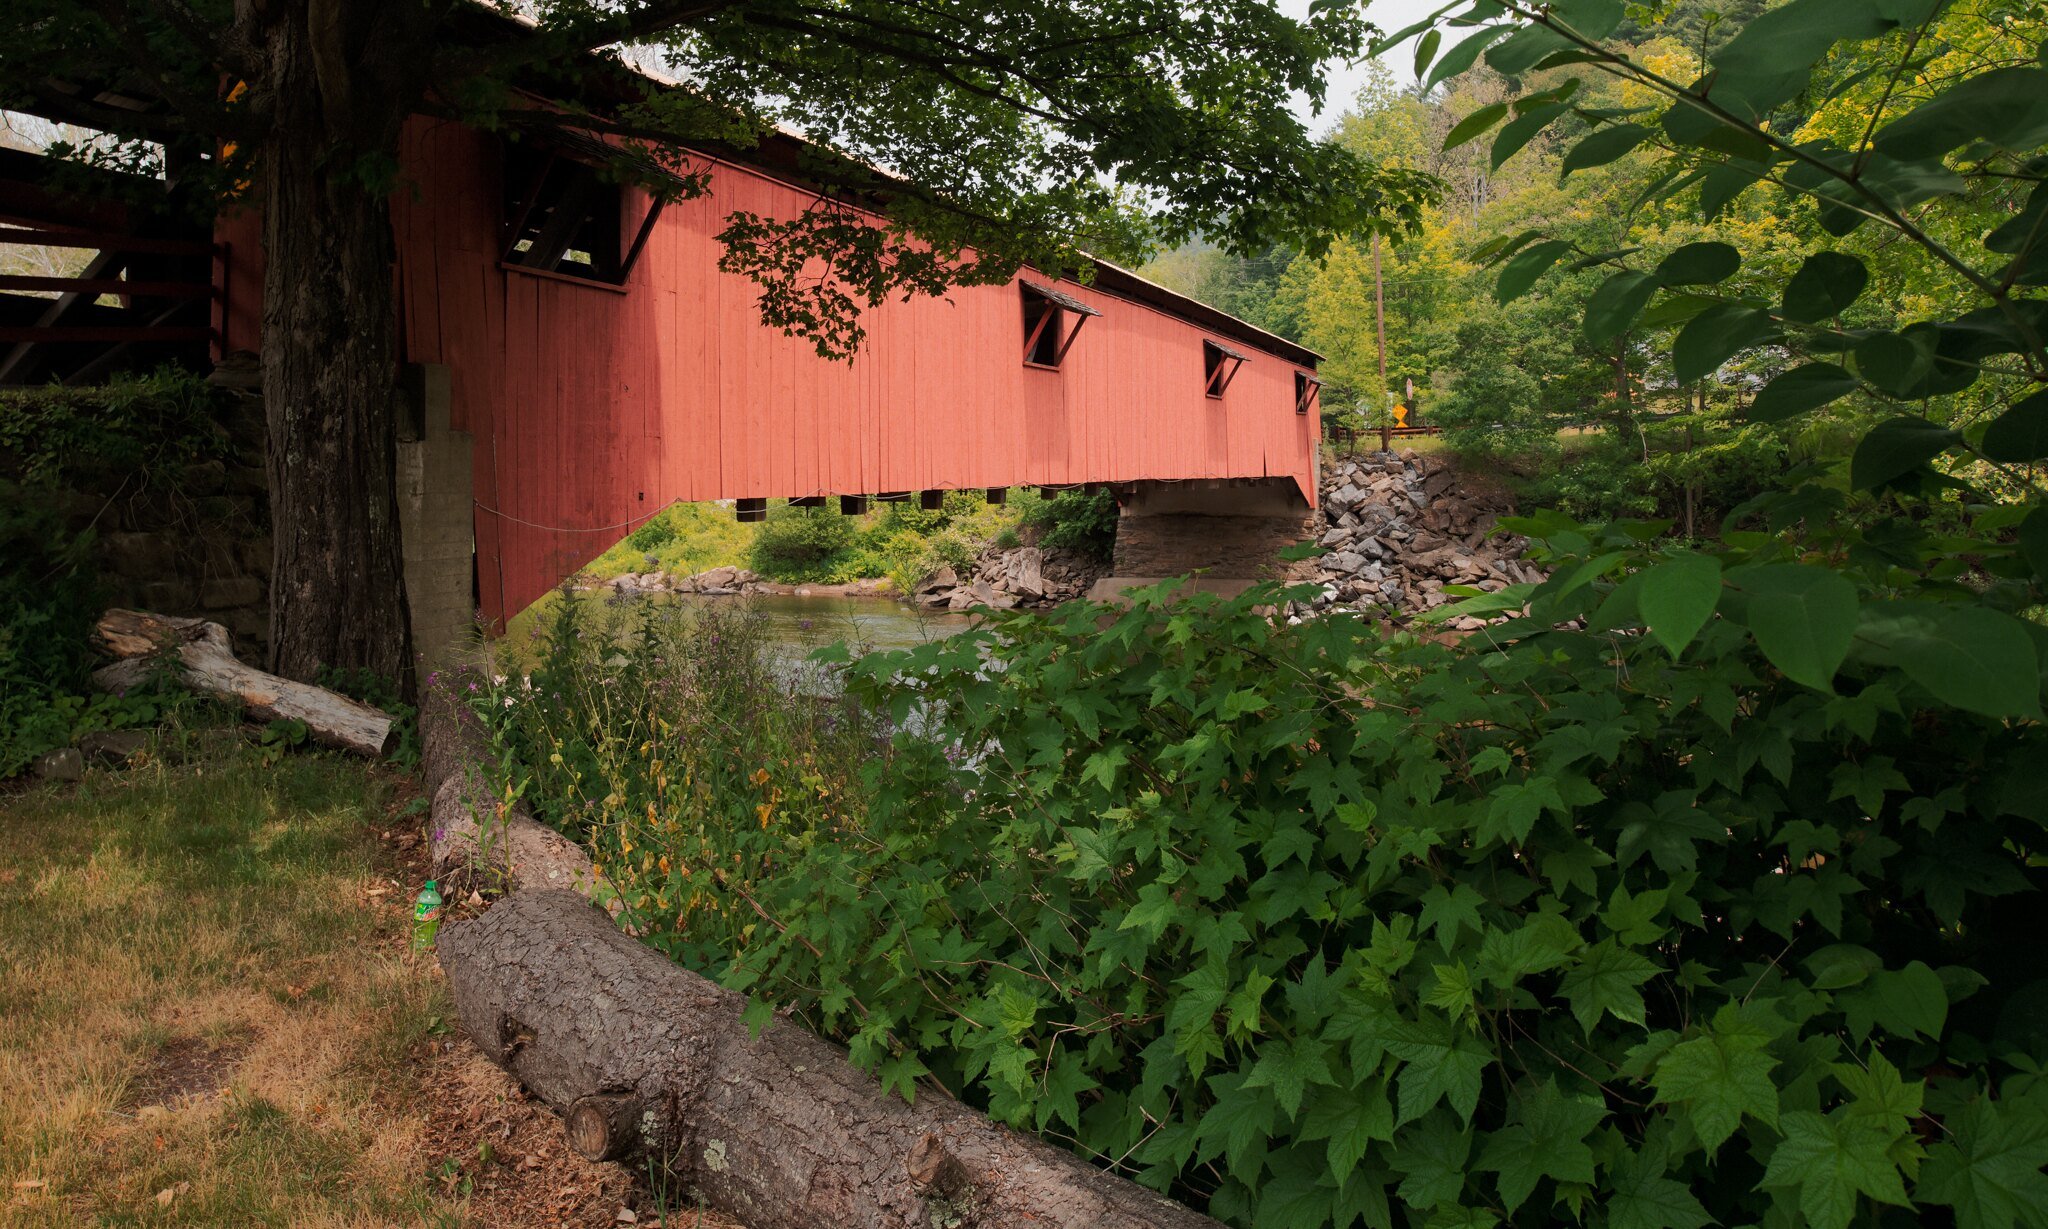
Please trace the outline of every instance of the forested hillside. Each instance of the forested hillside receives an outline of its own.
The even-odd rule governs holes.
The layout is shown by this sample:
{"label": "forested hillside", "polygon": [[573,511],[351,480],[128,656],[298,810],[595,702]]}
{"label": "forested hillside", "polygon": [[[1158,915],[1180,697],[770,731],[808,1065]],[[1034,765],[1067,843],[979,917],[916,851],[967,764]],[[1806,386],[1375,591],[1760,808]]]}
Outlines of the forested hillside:
{"label": "forested hillside", "polygon": [[[1652,257],[1698,241],[1724,241],[1742,252],[1742,267],[1717,292],[1773,299],[1815,245],[1864,259],[1871,282],[1838,319],[1843,330],[1894,331],[1935,311],[1959,286],[1954,271],[1875,226],[1832,236],[1814,196],[1742,189],[1726,177],[1661,198],[1676,174],[1660,142],[1577,150],[1593,127],[1580,111],[1625,122],[1659,110],[1651,90],[1574,64],[1531,68],[1511,78],[1480,57],[1461,72],[1448,53],[1460,36],[1452,27],[1433,45],[1447,53],[1416,76],[1413,43],[1385,57],[1331,135],[1351,150],[1425,169],[1445,180],[1444,201],[1427,212],[1419,233],[1383,244],[1388,385],[1379,387],[1370,241],[1339,239],[1322,262],[1283,248],[1242,260],[1198,243],[1161,256],[1147,275],[1323,352],[1324,413],[1350,424],[1375,425],[1412,378],[1417,420],[1442,426],[1458,451],[1511,460],[1528,476],[1532,499],[1581,516],[1662,515],[1700,533],[1772,475],[1813,460],[1841,463],[1871,411],[1851,401],[1787,427],[1744,425],[1743,409],[1762,384],[1794,362],[1794,352],[1776,346],[1738,357],[1703,376],[1673,371],[1671,342],[1689,318],[1679,309],[1648,312],[1617,338],[1592,342],[1580,321],[1616,256]],[[1839,44],[1772,130],[1790,141],[1856,147],[1883,95],[1895,117],[1958,75],[2033,63],[2048,27],[2048,7],[2009,0],[1970,0],[1945,6],[1914,47],[1912,74],[1891,74],[1904,40]],[[1765,0],[1670,0],[1632,6],[1606,44],[1681,85],[1700,76],[1715,53],[1767,7]],[[1987,175],[1915,208],[1929,232],[1946,239],[1973,239],[2012,217],[2030,183]],[[1531,291],[1502,303],[1486,244],[1524,234],[1569,245]],[[1995,415],[2017,386],[1992,379],[1928,403],[1934,417],[1962,429]]]}

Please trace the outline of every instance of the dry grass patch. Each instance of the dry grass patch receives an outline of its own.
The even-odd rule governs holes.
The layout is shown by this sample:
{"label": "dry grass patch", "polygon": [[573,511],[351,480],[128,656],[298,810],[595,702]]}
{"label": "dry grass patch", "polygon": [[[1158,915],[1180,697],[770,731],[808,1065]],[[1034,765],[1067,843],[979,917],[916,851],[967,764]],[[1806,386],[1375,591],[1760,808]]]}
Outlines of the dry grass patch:
{"label": "dry grass patch", "polygon": [[295,754],[273,761],[240,746],[183,764],[154,761],[121,773],[94,772],[78,788],[33,788],[0,801],[0,1226],[604,1226],[630,1206],[641,1224],[738,1229],[642,1176],[580,1160],[564,1146],[559,1122],[460,1036],[436,965],[408,952],[410,898],[423,872],[407,778],[334,755]]}
{"label": "dry grass patch", "polygon": [[382,865],[372,826],[387,818],[396,778],[332,756],[303,754],[268,765],[241,751],[215,760],[95,775],[74,790],[33,789],[0,803],[0,1066],[0,1223],[30,1225],[360,1225],[465,1223],[464,1202],[436,1190],[419,1158],[428,1108],[413,1054],[449,1015],[440,981],[404,955],[404,894]]}

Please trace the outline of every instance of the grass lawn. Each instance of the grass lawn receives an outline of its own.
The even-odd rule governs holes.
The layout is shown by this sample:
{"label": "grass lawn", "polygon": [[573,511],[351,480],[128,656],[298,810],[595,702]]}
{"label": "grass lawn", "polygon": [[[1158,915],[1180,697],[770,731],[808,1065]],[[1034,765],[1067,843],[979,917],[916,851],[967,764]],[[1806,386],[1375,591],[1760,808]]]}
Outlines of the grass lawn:
{"label": "grass lawn", "polygon": [[90,771],[85,782],[0,795],[0,1226],[612,1226],[621,1207],[639,1208],[637,1224],[739,1229],[615,1165],[593,1165],[569,1152],[558,1119],[484,1058],[459,1031],[435,962],[408,953],[410,899],[424,870],[410,778],[324,751],[265,754],[222,728],[209,755],[145,755],[136,767]]}
{"label": "grass lawn", "polygon": [[404,955],[403,891],[381,869],[377,825],[388,829],[397,775],[327,754],[290,754],[267,766],[253,750],[234,748],[215,760],[93,773],[75,788],[38,787],[0,800],[0,1120],[0,1224],[461,1224],[462,1206],[434,1183],[419,1159],[423,1086],[414,1072],[414,1049],[450,1015],[441,981]]}

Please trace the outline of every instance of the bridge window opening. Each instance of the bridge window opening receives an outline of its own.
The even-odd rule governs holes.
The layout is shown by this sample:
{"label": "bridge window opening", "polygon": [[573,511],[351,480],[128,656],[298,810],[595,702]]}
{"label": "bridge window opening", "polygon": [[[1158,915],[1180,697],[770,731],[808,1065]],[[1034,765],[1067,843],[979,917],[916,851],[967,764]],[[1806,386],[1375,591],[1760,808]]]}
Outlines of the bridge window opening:
{"label": "bridge window opening", "polygon": [[[501,258],[506,265],[617,285],[623,283],[630,266],[621,253],[621,187],[604,181],[595,166],[525,143],[509,143],[505,149],[504,169],[506,245]],[[652,208],[631,254],[636,257],[656,207]]]}
{"label": "bridge window opening", "polygon": [[1203,344],[1203,353],[1205,384],[1205,394],[1212,399],[1220,399],[1241,368],[1248,359],[1244,354],[1215,341],[1205,340]]}
{"label": "bridge window opening", "polygon": [[1023,310],[1024,349],[1023,362],[1028,365],[1053,369],[1059,368],[1088,319],[1101,314],[1098,310],[1049,286],[1024,280],[1020,285]]}
{"label": "bridge window opening", "polygon": [[1297,371],[1294,376],[1295,388],[1295,410],[1297,414],[1306,415],[1317,400],[1322,382],[1316,377],[1304,372]]}

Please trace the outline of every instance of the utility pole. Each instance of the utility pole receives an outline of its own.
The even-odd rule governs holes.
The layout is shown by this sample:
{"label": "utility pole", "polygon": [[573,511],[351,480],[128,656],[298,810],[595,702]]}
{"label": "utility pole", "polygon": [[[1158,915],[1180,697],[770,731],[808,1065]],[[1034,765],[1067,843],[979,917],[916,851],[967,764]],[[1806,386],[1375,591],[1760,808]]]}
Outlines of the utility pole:
{"label": "utility pole", "polygon": [[1386,362],[1386,338],[1384,316],[1384,295],[1380,251],[1381,237],[1376,231],[1372,238],[1373,271],[1374,277],[1377,338],[1378,373],[1379,378],[1378,389],[1382,401],[1381,452],[1391,452],[1391,413],[1384,403],[1388,394]]}

